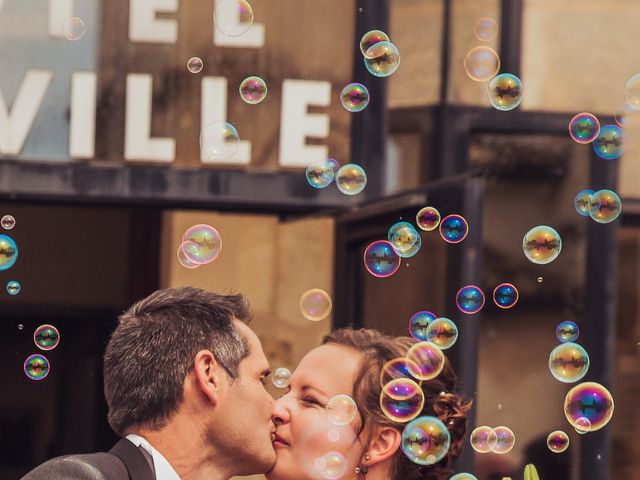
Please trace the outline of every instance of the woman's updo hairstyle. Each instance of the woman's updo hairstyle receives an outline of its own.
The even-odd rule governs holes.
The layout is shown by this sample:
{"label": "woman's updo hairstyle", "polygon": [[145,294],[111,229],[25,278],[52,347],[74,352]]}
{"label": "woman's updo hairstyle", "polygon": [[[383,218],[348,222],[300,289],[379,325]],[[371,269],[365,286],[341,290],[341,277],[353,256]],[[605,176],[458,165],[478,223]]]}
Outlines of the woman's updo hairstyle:
{"label": "woman's updo hairstyle", "polygon": [[[380,384],[380,376],[385,364],[391,360],[405,356],[408,350],[416,341],[409,337],[392,337],[371,329],[355,329],[346,328],[334,331],[324,338],[323,344],[334,344],[354,349],[362,353],[363,358],[354,380],[353,396],[362,417],[361,433],[369,440],[375,427],[390,426],[401,432],[406,424],[393,421],[382,412],[380,405],[380,396],[382,388]],[[421,387],[424,393],[425,401],[421,415],[435,416],[445,424],[451,436],[451,444],[447,454],[442,460],[433,465],[421,467],[413,462],[400,450],[393,457],[392,480],[447,480],[452,473],[452,464],[460,454],[466,431],[466,413],[470,408],[472,402],[464,402],[462,398],[453,391],[458,381],[451,364],[445,356],[445,364],[441,373],[434,379],[422,382]]]}

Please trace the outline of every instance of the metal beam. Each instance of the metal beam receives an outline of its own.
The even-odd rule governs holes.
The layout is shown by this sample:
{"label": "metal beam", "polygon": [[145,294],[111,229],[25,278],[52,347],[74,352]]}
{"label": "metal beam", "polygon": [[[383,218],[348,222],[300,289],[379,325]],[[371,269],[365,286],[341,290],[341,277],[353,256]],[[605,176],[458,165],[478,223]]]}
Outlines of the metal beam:
{"label": "metal beam", "polygon": [[501,29],[500,42],[500,49],[501,71],[511,73],[520,77],[521,63],[522,29],[523,17],[523,0],[501,0],[501,18],[500,25]]}

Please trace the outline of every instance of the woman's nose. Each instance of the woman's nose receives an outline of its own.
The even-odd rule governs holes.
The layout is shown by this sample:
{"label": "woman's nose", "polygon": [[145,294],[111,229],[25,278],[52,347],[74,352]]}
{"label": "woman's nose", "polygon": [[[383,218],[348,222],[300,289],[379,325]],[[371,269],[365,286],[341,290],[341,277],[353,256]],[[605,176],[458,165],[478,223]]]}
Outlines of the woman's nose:
{"label": "woman's nose", "polygon": [[285,395],[275,400],[272,413],[272,420],[276,426],[289,422],[290,418],[289,408],[287,406],[287,401],[288,395]]}

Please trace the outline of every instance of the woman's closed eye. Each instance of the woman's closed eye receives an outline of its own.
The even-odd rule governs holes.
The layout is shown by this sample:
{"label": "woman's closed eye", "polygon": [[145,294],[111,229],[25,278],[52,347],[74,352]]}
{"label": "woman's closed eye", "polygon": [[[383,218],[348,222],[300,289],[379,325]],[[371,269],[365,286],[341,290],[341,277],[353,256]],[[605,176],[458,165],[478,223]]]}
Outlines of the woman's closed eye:
{"label": "woman's closed eye", "polygon": [[301,399],[303,403],[304,403],[311,406],[322,406],[319,401],[318,401],[314,398],[309,396],[305,396]]}

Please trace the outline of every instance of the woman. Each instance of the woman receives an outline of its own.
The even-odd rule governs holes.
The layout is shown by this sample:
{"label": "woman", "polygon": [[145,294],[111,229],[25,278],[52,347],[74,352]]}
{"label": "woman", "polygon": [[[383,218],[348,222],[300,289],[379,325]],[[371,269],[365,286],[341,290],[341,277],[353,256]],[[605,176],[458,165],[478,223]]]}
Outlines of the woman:
{"label": "woman", "polygon": [[[381,383],[381,374],[386,363],[404,356],[415,341],[405,337],[394,338],[369,329],[342,329],[332,333],[324,339],[323,344],[305,356],[293,374],[287,392],[276,401],[273,417],[277,430],[274,442],[277,458],[274,468],[266,475],[269,480],[337,479],[398,480],[426,479],[431,480],[448,479],[451,473],[451,464],[459,454],[465,432],[466,411],[471,407],[453,392],[456,381],[455,373],[447,360],[442,371],[435,379],[421,382],[425,400],[420,415],[436,416],[442,421],[450,433],[451,443],[445,458],[432,465],[420,466],[410,460],[401,450],[402,434],[405,423],[394,422],[384,414],[380,405]],[[357,406],[357,414],[352,421],[349,412],[349,400],[345,395],[351,397]],[[327,406],[330,399],[333,405]]]}

